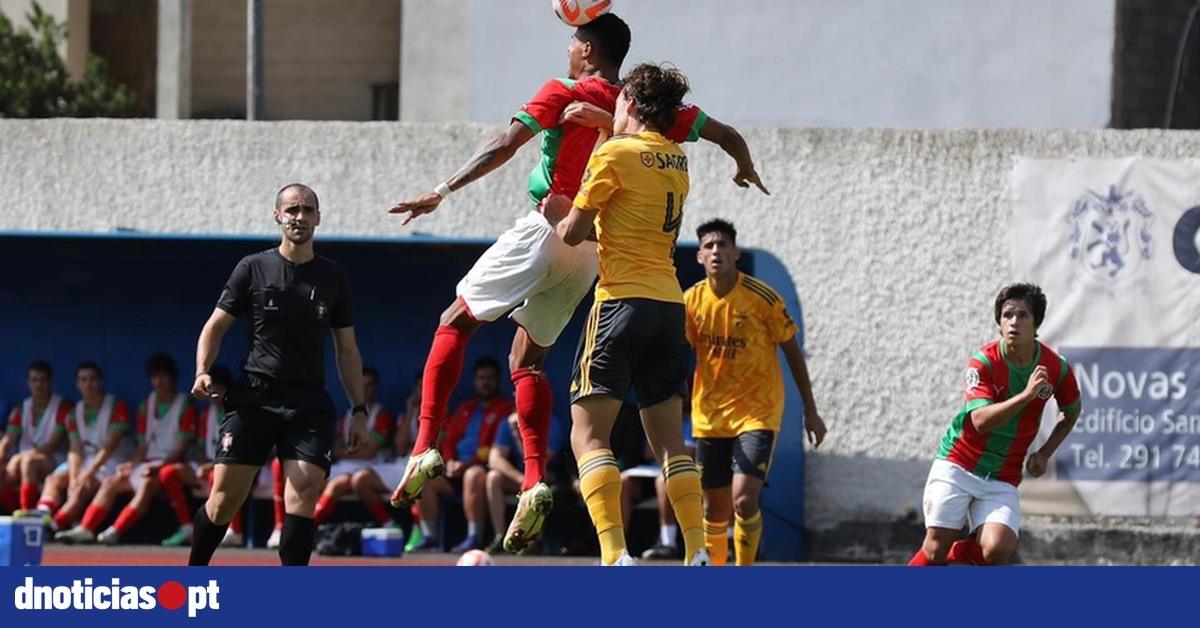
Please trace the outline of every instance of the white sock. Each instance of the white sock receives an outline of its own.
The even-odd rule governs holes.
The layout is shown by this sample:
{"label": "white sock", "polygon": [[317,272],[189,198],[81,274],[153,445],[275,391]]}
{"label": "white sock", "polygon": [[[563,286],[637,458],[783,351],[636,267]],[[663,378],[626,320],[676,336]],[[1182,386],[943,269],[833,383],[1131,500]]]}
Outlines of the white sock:
{"label": "white sock", "polygon": [[676,537],[678,529],[678,525],[662,525],[660,528],[660,544],[667,547],[676,547]]}
{"label": "white sock", "polygon": [[437,520],[422,519],[420,523],[421,533],[428,538],[436,538]]}
{"label": "white sock", "polygon": [[478,538],[480,530],[480,525],[475,522],[468,522],[468,528],[467,535],[473,537]]}
{"label": "white sock", "polygon": [[36,511],[46,514],[52,514],[50,507],[44,504],[40,504],[36,506]]}

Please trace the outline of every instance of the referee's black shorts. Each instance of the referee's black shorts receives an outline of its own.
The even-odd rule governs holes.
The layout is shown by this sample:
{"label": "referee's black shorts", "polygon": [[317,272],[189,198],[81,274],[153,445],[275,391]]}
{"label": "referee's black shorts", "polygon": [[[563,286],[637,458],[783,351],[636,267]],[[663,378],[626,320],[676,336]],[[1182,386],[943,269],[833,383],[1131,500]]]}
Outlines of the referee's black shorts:
{"label": "referee's black shorts", "polygon": [[280,460],[302,460],[316,465],[329,474],[336,424],[336,415],[332,398],[323,386],[297,386],[280,384],[245,372],[242,377],[233,382],[226,396],[226,411],[222,424],[215,462],[228,464],[265,465],[274,447]]}
{"label": "referee's black shorts", "polygon": [[686,396],[687,363],[690,346],[687,342],[685,328],[685,305],[641,298],[596,302],[591,309],[577,350],[570,393],[572,403],[591,395],[604,394],[625,401],[631,387],[635,390],[639,407],[644,408],[656,405],[675,395]]}

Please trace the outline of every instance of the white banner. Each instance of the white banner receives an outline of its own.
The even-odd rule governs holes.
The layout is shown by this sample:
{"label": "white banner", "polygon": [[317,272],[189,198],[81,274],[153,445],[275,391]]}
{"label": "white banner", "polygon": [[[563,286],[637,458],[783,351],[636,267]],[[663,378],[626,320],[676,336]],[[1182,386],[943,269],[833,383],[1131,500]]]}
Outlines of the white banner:
{"label": "white banner", "polygon": [[[1017,159],[1012,174],[1011,266],[1014,280],[1034,282],[1043,288],[1049,301],[1040,339],[1059,350],[1073,366],[1083,394],[1083,410],[1075,430],[1060,448],[1048,479],[1023,483],[1027,513],[1176,516],[1200,514],[1200,160],[1102,159]],[[1058,412],[1050,408],[1042,421],[1043,438],[1052,426]]]}

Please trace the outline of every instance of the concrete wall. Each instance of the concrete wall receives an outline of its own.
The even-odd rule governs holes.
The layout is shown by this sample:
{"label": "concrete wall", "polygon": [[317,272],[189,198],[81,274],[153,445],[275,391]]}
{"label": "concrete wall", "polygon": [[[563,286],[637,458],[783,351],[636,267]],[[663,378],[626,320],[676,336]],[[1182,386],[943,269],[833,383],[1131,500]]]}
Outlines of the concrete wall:
{"label": "concrete wall", "polygon": [[[741,125],[805,127],[969,127],[1102,128],[1109,122],[1116,0],[1006,0],[1002,2],[964,2],[960,0],[738,0],[627,0],[614,3],[614,10],[630,24],[634,40],[626,65],[645,60],[670,60],[690,75],[696,101],[720,119]],[[470,121],[503,123],[546,79],[566,73],[565,50],[572,31],[555,18],[546,0],[471,0]]]}
{"label": "concrete wall", "polygon": [[[333,0],[266,0],[264,8],[265,119],[310,119],[371,120],[372,83],[397,83],[399,72],[401,6],[399,0],[356,0],[350,3]],[[205,0],[193,3],[192,115],[202,117],[244,117],[246,105],[246,0]]]}
{"label": "concrete wall", "polygon": [[[980,131],[772,129],[746,132],[772,196],[731,186],[732,163],[709,145],[691,147],[693,188],[685,214],[684,236],[703,220],[719,216],[735,220],[743,245],[764,249],[784,261],[793,278],[804,309],[810,365],[820,410],[832,429],[826,445],[809,457],[807,503],[810,526],[829,520],[890,518],[919,503],[923,481],[940,435],[958,407],[962,367],[972,351],[993,336],[990,308],[996,290],[1008,280],[1008,179],[1012,156],[1153,156],[1178,159],[1200,153],[1200,133],[1143,131]],[[400,236],[418,231],[449,236],[494,238],[528,208],[522,189],[537,151],[527,146],[512,163],[452,197],[438,212],[406,228],[384,212],[393,200],[426,191],[456,169],[495,127],[373,123],[93,121],[0,121],[0,230],[107,232],[119,228],[172,233],[270,234],[272,193],[285,182],[311,183],[323,198],[323,234]]]}

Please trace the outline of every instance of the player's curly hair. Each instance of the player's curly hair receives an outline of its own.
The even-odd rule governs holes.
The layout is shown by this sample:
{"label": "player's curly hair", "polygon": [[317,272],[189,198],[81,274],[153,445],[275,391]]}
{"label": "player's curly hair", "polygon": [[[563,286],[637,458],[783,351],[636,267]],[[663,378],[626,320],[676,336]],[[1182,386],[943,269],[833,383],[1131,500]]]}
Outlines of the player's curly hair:
{"label": "player's curly hair", "polygon": [[650,63],[641,63],[631,69],[624,79],[624,91],[626,98],[634,103],[634,116],[639,120],[656,131],[665,132],[673,126],[678,108],[682,105],[682,99],[691,90],[687,78],[682,71],[668,64],[658,65]]}
{"label": "player's curly hair", "polygon": [[1011,300],[1017,300],[1024,301],[1029,307],[1034,319],[1035,328],[1040,327],[1044,319],[1047,305],[1047,300],[1045,294],[1039,286],[1028,283],[1015,283],[1004,286],[997,296],[994,305],[995,322],[999,326],[1002,311],[1005,303]]}

